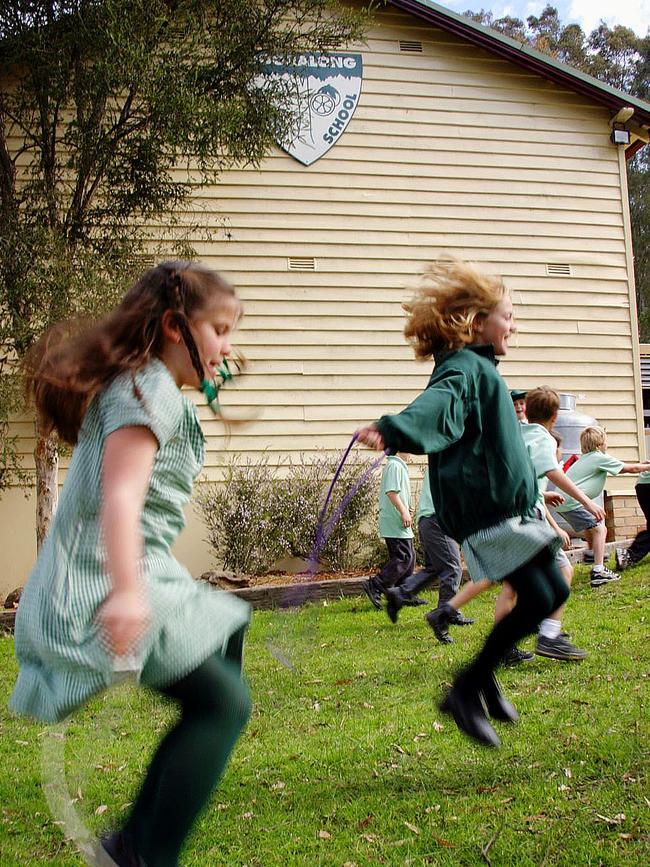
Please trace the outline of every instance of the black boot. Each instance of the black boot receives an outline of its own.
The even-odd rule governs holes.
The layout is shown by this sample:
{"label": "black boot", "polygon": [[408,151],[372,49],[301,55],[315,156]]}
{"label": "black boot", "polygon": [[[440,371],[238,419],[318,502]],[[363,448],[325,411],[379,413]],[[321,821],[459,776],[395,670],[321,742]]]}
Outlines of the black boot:
{"label": "black boot", "polygon": [[452,715],[459,729],[465,734],[484,745],[494,747],[500,747],[500,741],[493,727],[487,719],[480,692],[476,689],[472,689],[457,682],[439,706],[442,712]]}
{"label": "black boot", "polygon": [[457,615],[457,610],[447,603],[444,604],[429,612],[425,617],[427,622],[434,632],[437,639],[442,643],[451,643],[454,641],[449,634],[448,626],[454,619]]}
{"label": "black boot", "polygon": [[488,715],[496,720],[504,722],[515,722],[519,720],[519,716],[516,710],[510,701],[503,694],[496,678],[493,673],[487,682],[483,687],[481,691],[484,700]]}

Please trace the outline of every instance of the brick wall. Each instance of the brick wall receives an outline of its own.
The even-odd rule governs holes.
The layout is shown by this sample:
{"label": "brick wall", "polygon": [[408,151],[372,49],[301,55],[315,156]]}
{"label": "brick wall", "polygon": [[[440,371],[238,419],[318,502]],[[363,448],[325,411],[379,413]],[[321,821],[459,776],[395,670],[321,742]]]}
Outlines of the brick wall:
{"label": "brick wall", "polygon": [[605,494],[606,522],[608,530],[607,542],[633,538],[639,530],[645,527],[645,518],[636,498],[633,494],[612,495]]}

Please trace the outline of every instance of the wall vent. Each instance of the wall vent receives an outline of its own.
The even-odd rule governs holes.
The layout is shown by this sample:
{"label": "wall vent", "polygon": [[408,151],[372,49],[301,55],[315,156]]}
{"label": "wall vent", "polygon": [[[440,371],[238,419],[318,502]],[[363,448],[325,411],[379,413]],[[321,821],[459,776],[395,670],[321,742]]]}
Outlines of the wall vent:
{"label": "wall vent", "polygon": [[399,40],[399,51],[405,53],[423,53],[423,45],[421,41],[409,40]]}
{"label": "wall vent", "polygon": [[546,265],[546,272],[547,276],[571,276],[572,272],[571,265],[567,263],[550,263]]}
{"label": "wall vent", "polygon": [[316,262],[314,257],[288,257],[288,270],[303,271],[316,271]]}

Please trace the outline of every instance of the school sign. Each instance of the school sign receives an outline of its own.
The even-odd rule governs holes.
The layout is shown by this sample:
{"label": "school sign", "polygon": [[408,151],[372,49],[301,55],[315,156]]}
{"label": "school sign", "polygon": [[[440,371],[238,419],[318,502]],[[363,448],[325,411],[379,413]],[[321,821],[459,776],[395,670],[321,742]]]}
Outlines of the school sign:
{"label": "school sign", "polygon": [[263,71],[256,81],[257,86],[274,88],[282,97],[283,110],[291,112],[292,118],[288,133],[276,138],[280,147],[304,165],[309,166],[325,154],[341,137],[348,125],[357,107],[361,91],[363,67],[362,55],[354,53],[315,53],[301,55],[291,58],[263,55]]}

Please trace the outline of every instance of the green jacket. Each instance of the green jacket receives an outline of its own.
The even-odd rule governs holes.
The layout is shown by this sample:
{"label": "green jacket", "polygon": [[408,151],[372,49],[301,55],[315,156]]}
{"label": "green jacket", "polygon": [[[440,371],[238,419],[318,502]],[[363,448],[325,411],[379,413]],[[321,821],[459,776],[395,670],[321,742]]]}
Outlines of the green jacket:
{"label": "green jacket", "polygon": [[437,518],[443,531],[459,542],[478,531],[497,524],[510,517],[532,515],[537,493],[535,472],[524,444],[509,393],[497,369],[493,346],[473,345],[461,349],[436,354],[435,367],[426,390],[398,415],[383,417],[376,423],[388,449],[416,454],[428,454],[431,491]]}

